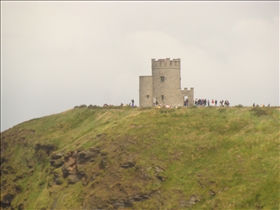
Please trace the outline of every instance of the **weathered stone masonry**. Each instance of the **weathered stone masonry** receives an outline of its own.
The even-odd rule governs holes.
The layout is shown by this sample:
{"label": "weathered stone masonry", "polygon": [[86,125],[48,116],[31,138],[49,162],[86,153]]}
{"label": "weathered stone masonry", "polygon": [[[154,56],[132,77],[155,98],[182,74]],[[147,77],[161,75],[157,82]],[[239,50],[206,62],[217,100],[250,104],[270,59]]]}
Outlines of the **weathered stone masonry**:
{"label": "weathered stone masonry", "polygon": [[188,105],[191,106],[193,105],[194,93],[194,88],[190,88],[190,91],[188,88],[184,88],[184,90],[181,90],[180,59],[175,59],[171,60],[168,58],[164,59],[157,59],[159,60],[152,59],[152,76],[139,76],[139,97],[140,107],[148,107],[153,106],[156,101],[160,104],[164,105],[168,105],[175,106],[179,107],[184,105],[184,97],[187,96],[188,98]]}

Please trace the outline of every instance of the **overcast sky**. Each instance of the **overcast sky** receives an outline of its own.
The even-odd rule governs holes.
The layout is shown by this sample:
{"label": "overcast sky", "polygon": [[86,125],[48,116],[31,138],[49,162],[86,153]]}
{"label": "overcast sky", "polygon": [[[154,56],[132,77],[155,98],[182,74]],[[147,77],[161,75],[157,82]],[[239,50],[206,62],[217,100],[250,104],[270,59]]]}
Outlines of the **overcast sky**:
{"label": "overcast sky", "polygon": [[81,104],[94,105],[129,103],[133,98],[139,106],[139,76],[151,74],[151,59],[181,58],[181,87],[194,87],[194,98],[219,99],[229,100],[232,106],[240,104],[252,107],[252,103],[279,106],[279,2],[167,2],[66,2],[1,2],[1,131],[28,120],[62,112]]}

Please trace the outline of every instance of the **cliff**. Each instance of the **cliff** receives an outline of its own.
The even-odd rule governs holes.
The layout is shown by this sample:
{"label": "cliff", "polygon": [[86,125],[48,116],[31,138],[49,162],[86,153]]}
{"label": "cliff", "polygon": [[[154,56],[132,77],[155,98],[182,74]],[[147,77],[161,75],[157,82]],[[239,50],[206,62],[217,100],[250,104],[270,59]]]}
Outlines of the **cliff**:
{"label": "cliff", "polygon": [[107,107],[103,108],[82,106],[61,113],[31,120],[20,124],[1,133],[1,209],[8,209],[162,209],[279,209],[279,130],[280,126],[279,107],[251,108],[225,107],[211,107],[168,109],[117,107]]}

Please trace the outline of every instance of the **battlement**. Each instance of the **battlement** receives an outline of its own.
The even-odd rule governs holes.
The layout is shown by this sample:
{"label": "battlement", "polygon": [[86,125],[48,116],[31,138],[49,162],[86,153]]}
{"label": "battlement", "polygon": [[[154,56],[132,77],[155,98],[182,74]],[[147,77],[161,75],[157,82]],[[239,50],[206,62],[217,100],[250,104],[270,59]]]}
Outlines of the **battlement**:
{"label": "battlement", "polygon": [[155,68],[180,68],[180,58],[171,60],[170,58],[165,58],[167,59],[161,59],[155,60],[157,59],[152,59],[152,69]]}
{"label": "battlement", "polygon": [[[184,88],[184,91],[188,91],[188,88]],[[195,88],[191,87],[190,90],[193,90]]]}

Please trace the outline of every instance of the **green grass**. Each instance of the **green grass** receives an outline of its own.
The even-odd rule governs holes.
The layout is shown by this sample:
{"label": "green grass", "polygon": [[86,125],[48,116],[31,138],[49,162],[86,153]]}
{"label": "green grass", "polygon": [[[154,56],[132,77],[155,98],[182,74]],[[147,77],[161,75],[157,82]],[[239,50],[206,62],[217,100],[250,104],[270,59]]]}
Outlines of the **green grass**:
{"label": "green grass", "polygon": [[[144,193],[151,194],[150,199],[133,203],[133,209],[185,209],[189,208],[181,203],[188,202],[192,195],[197,195],[200,201],[195,204],[191,205],[191,209],[279,209],[279,130],[280,126],[279,107],[262,107],[248,108],[239,106],[237,107],[195,107],[176,109],[133,108],[126,107],[114,108],[78,108],[58,114],[35,119],[20,124],[2,133],[4,140],[8,145],[2,155],[10,160],[2,164],[2,168],[12,166],[17,170],[15,174],[3,175],[2,181],[9,183],[1,192],[1,197],[9,192],[14,193],[15,183],[23,189],[10,204],[15,208],[23,202],[26,209],[49,209],[53,208],[66,209],[81,209],[89,203],[92,195],[98,196],[105,201],[126,195],[118,189],[121,185],[128,195],[132,195]],[[97,172],[101,174],[84,187],[81,181],[73,185],[68,185],[66,179],[62,185],[47,186],[53,178],[49,162],[50,157],[43,153],[39,155],[33,173],[28,173],[29,169],[26,165],[25,159],[34,158],[35,152],[34,148],[37,143],[54,145],[58,148],[56,152],[65,152],[80,149],[86,150],[93,146],[99,146],[106,155],[107,166],[106,170],[100,170],[98,166],[102,157],[97,158],[95,162],[87,163],[85,171],[89,177]],[[135,167],[127,169],[120,168],[120,164],[132,159],[136,163]],[[15,176],[24,175],[14,183]],[[165,178],[164,182],[159,180],[158,175]],[[35,134],[29,131],[35,129]],[[212,190],[216,195],[211,195]]]}

